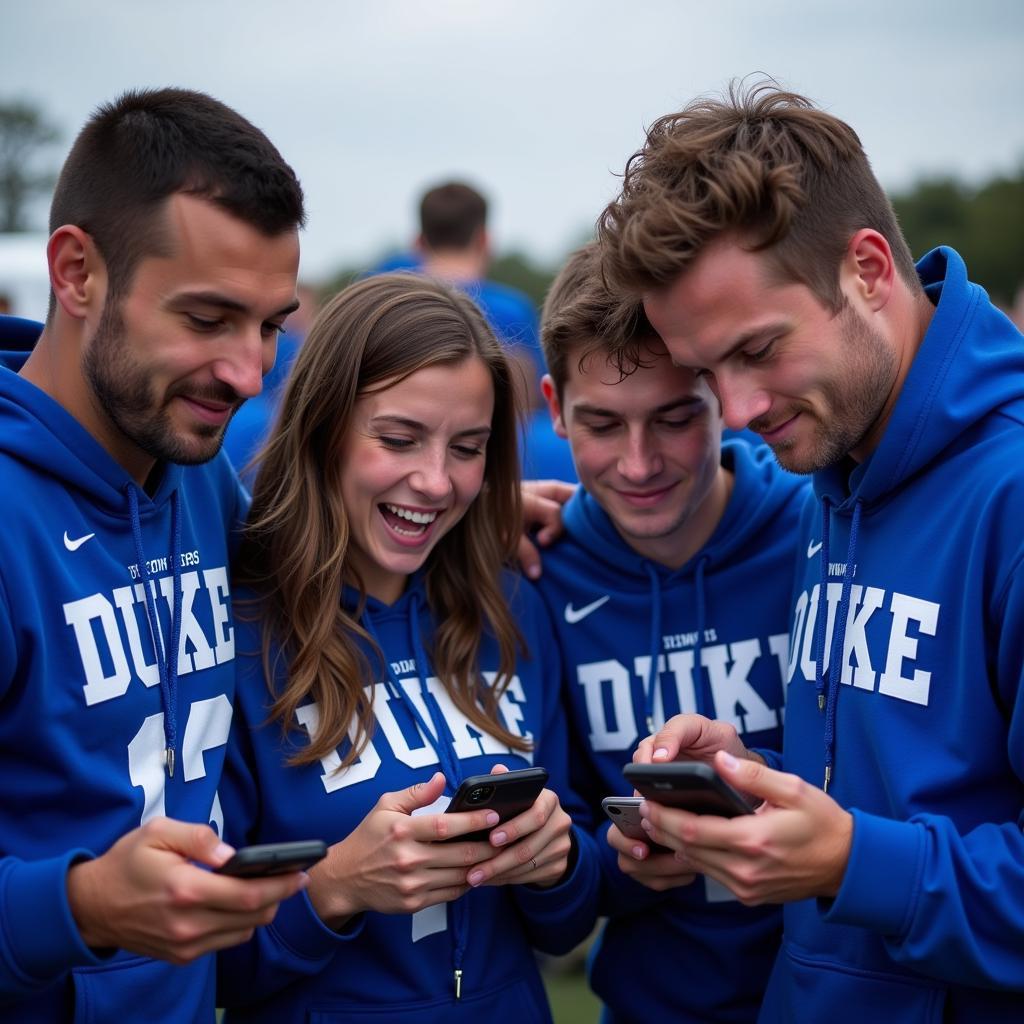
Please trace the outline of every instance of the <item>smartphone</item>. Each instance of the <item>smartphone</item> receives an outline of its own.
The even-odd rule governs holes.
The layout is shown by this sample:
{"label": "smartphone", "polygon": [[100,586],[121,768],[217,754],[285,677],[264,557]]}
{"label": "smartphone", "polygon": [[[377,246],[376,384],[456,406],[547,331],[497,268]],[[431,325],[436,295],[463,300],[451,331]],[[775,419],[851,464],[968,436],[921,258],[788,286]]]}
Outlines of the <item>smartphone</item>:
{"label": "smartphone", "polygon": [[225,864],[214,871],[237,877],[261,877],[288,873],[307,869],[325,857],[327,850],[326,842],[317,840],[286,842],[248,846],[238,850]]}
{"label": "smartphone", "polygon": [[641,826],[641,816],[638,808],[644,797],[610,796],[602,799],[602,807],[605,813],[620,831],[628,838],[642,841],[648,845],[653,852],[672,852],[669,848],[653,841]]}
{"label": "smartphone", "polygon": [[639,811],[639,806],[644,797],[609,796],[602,799],[602,809],[606,815],[622,834],[629,838],[640,840],[649,844],[651,840],[641,826],[641,817]]}
{"label": "smartphone", "polygon": [[623,769],[624,776],[643,796],[666,806],[680,808],[699,814],[711,814],[729,818],[751,813],[753,809],[743,796],[720,777],[712,766],[701,762],[673,762],[661,764],[626,764]]}
{"label": "smartphone", "polygon": [[[512,771],[505,773],[472,776],[463,780],[445,812],[460,812],[491,808],[499,814],[499,822],[504,822],[529,809],[546,785],[548,774],[546,769],[537,767]],[[444,842],[486,840],[494,826],[459,837],[451,837]]]}

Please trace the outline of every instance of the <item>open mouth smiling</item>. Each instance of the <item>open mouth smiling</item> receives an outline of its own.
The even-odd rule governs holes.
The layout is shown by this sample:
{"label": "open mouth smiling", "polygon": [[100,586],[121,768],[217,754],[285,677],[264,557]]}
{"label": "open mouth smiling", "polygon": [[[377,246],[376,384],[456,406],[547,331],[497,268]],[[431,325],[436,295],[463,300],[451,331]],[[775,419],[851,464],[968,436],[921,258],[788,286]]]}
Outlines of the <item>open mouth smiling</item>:
{"label": "open mouth smiling", "polygon": [[427,531],[437,518],[441,510],[419,511],[401,506],[383,502],[378,508],[391,530],[403,536],[414,537],[422,536]]}

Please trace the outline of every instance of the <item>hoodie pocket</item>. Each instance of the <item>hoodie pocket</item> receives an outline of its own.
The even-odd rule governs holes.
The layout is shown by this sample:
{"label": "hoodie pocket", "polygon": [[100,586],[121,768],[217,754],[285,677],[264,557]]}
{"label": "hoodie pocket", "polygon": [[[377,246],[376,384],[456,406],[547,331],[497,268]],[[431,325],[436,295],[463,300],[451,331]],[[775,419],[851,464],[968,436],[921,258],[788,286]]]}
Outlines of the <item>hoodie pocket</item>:
{"label": "hoodie pocket", "polygon": [[209,956],[181,967],[143,957],[122,955],[105,965],[76,969],[72,972],[75,998],[74,1024],[128,1024],[158,1022],[162,1024],[213,1024],[215,1019],[214,1002],[213,959]]}
{"label": "hoodie pocket", "polygon": [[356,1006],[334,1006],[309,1009],[307,1017],[308,1024],[382,1024],[386,1021],[401,1021],[405,1024],[452,1024],[457,1021],[494,1024],[550,1024],[552,1019],[546,998],[523,979],[500,989],[493,989],[475,996],[465,996],[458,1001],[448,998],[425,1002],[387,1003],[368,1005],[372,997],[368,994],[367,1002]]}
{"label": "hoodie pocket", "polygon": [[947,996],[947,987],[914,976],[877,973],[799,955],[790,947],[784,949],[771,979],[761,1018],[762,1023],[820,1020],[834,1022],[897,1021],[901,1024],[941,1024]]}

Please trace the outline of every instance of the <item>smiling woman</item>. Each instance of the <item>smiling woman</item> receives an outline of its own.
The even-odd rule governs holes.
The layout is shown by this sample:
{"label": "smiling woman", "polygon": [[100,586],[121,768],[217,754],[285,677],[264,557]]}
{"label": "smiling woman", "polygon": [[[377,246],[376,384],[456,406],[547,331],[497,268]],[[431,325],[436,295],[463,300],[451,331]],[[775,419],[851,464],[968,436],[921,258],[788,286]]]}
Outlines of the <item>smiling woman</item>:
{"label": "smiling woman", "polygon": [[[416,1021],[551,1020],[532,947],[563,953],[587,936],[596,917],[597,847],[570,823],[567,744],[559,703],[559,664],[545,662],[555,645],[546,613],[533,589],[504,570],[519,533],[516,409],[509,361],[476,307],[462,294],[417,275],[382,275],[348,288],[325,307],[299,353],[274,432],[266,448],[237,565],[250,620],[238,626],[239,694],[222,798],[233,841],[255,843],[320,835],[332,844],[326,859],[311,870],[309,890],[284,908],[271,933],[222,958],[220,992],[232,1020],[305,1021],[309,1005],[346,1019],[372,1002],[383,1018]],[[547,768],[550,783],[527,810],[502,822],[486,808],[444,814],[449,797],[466,777],[535,766]]]}
{"label": "smiling woman", "polygon": [[[344,442],[341,496],[350,524],[350,569],[361,577],[368,594],[391,605],[404,591],[407,577],[421,567],[437,543],[458,523],[479,493],[483,484],[494,403],[494,385],[484,359],[474,355],[455,363],[427,366],[387,387],[358,398],[353,413],[353,425]],[[458,402],[445,401],[442,396],[458,396]]]}

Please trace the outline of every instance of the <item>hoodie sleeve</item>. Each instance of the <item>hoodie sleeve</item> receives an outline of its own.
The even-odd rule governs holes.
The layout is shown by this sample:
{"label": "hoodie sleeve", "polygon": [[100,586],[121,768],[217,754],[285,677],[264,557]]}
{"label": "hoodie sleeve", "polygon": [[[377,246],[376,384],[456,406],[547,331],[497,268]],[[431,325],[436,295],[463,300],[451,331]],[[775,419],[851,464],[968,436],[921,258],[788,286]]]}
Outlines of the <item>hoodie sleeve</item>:
{"label": "hoodie sleeve", "polygon": [[[846,875],[835,901],[818,901],[825,921],[865,927],[881,934],[893,959],[931,977],[964,985],[1021,990],[1024,970],[1024,808],[1020,806],[1014,821],[985,823],[962,835],[945,816],[921,814],[901,823],[854,810],[853,840]],[[1024,702],[1020,697],[1024,666],[1024,566],[1018,565],[1003,600],[995,661],[999,696],[1007,714],[1009,763],[1024,793]]]}
{"label": "hoodie sleeve", "polygon": [[[572,835],[577,856],[568,875],[556,886],[545,889],[525,885],[511,886],[531,944],[542,951],[554,955],[567,953],[590,935],[597,918],[600,883],[600,871],[598,849],[593,835],[575,823]],[[587,820],[586,808],[570,785],[567,731],[560,696],[561,663],[556,640],[546,611],[535,591],[525,582],[520,586],[529,593],[524,610],[519,617],[519,625],[527,639],[534,685],[540,692],[543,710],[541,733],[534,752],[534,763],[549,771],[549,786],[559,797],[563,809],[576,821]]]}
{"label": "hoodie sleeve", "polygon": [[[76,849],[55,858],[38,861],[25,861],[9,855],[0,858],[0,1005],[9,1005],[54,984],[73,967],[103,963],[82,941],[68,903],[66,877],[71,864],[93,856],[88,850]],[[16,647],[5,589],[0,577],[0,702],[16,681],[17,669]]]}
{"label": "hoodie sleeve", "polygon": [[272,924],[256,930],[250,941],[221,952],[217,957],[217,1002],[220,1007],[238,1007],[260,1002],[300,979],[318,974],[328,966],[343,947],[360,936],[366,915],[358,915],[344,932],[333,932],[318,916],[304,891],[281,904]]}
{"label": "hoodie sleeve", "polygon": [[[220,952],[217,957],[217,998],[219,1006],[236,1007],[259,1002],[301,978],[317,974],[332,960],[339,948],[359,935],[364,918],[361,914],[344,933],[334,932],[321,921],[304,891],[281,904],[271,925],[256,929],[252,940]],[[276,741],[276,727],[271,724],[259,729],[266,714],[254,709],[265,691],[261,655],[248,653],[237,658],[238,674],[236,706],[219,793],[224,814],[224,838],[236,848],[257,840],[260,811],[259,761],[254,746],[254,728]],[[259,649],[258,628],[240,624],[240,651],[251,652]]]}
{"label": "hoodie sleeve", "polygon": [[9,857],[0,858],[0,1005],[8,1005],[56,984],[71,968],[101,964],[104,960],[92,952],[82,941],[68,905],[66,879],[69,868],[78,861],[90,858],[92,854],[84,850],[73,850],[58,858],[28,862]]}

